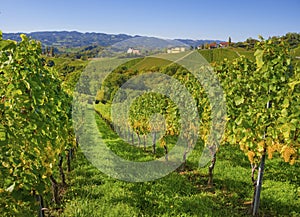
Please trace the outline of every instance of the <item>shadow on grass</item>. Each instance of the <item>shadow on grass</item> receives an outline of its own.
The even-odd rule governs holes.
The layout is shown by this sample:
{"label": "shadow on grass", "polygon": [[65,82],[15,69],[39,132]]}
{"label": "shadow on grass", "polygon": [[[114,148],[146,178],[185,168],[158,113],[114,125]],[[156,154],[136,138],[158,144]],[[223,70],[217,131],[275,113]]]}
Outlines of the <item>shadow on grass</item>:
{"label": "shadow on grass", "polygon": [[259,216],[271,216],[269,217],[278,216],[283,216],[300,217],[300,204],[298,201],[298,204],[290,204],[287,200],[286,204],[285,202],[279,202],[276,200],[269,198],[263,198],[261,201],[259,209]]}
{"label": "shadow on grass", "polygon": [[[143,149],[143,147],[134,146],[128,143],[119,137],[117,133],[116,133],[106,124],[104,120],[102,120],[99,116],[97,112],[96,115],[96,122],[98,126],[98,129],[101,134],[102,138],[110,149],[116,154],[121,157],[127,160],[140,161],[150,161],[163,156],[165,155],[164,148],[159,146],[156,147],[156,154],[152,154],[152,146],[147,146],[146,150]],[[175,138],[168,138],[168,141],[174,142]]]}
{"label": "shadow on grass", "polygon": [[[213,188],[207,188],[206,184],[207,180],[206,177],[196,172],[189,171],[191,172],[179,174],[175,172],[161,179],[151,182],[131,184],[127,190],[131,192],[129,195],[112,199],[111,203],[128,203],[128,205],[137,207],[140,211],[142,216],[180,216],[184,214],[184,216],[247,216],[248,211],[248,207],[243,204],[243,198],[240,198],[240,195],[247,195],[247,190],[239,187],[244,185],[246,183],[236,182],[233,180],[216,180],[216,186]],[[233,182],[234,189],[226,190],[223,185],[228,182]],[[126,188],[126,183],[124,187]]]}
{"label": "shadow on grass", "polygon": [[[252,198],[253,191],[250,178],[251,171],[247,157],[236,147],[228,146],[221,146],[218,155],[217,164],[214,179],[215,184],[213,188],[207,188],[207,177],[202,170],[198,170],[198,152],[201,152],[202,147],[195,147],[196,153],[190,162],[188,161],[186,170],[182,172],[174,172],[163,178],[152,182],[136,183],[129,183],[112,179],[103,174],[87,162],[83,155],[79,157],[79,162],[83,162],[83,165],[78,164],[74,172],[74,182],[75,188],[70,196],[74,201],[77,198],[88,198],[103,202],[103,206],[110,207],[120,204],[127,204],[131,207],[136,207],[138,211],[138,216],[249,216],[249,212],[250,206],[249,202]],[[280,188],[281,183],[284,179],[282,173],[274,170],[282,165],[278,163],[274,166],[266,167],[266,172],[275,172],[275,177],[266,174],[265,178],[275,182],[278,188],[273,188],[274,184],[270,181],[269,185],[271,190],[268,190],[267,186],[263,185],[262,198],[260,212],[260,216],[299,216],[299,202],[291,202],[293,194],[292,193],[285,199],[277,200],[275,196],[286,197],[287,193],[277,194],[280,190],[284,191],[288,188],[295,185],[286,184],[286,186]],[[96,119],[100,131],[108,142],[111,149],[121,156],[135,160],[143,158],[151,159],[156,157],[151,154],[120,140],[117,134],[110,129],[102,120]],[[289,179],[298,180],[299,174],[298,166],[291,171],[287,172]],[[119,194],[120,189],[126,193]],[[284,165],[282,169],[287,169]],[[102,196],[106,199],[101,200]]]}

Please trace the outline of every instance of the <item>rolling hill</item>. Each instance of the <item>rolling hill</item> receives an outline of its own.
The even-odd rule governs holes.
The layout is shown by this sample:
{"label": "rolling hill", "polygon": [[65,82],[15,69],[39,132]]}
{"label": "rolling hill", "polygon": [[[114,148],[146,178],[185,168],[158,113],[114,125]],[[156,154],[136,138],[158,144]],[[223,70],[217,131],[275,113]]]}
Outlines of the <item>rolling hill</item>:
{"label": "rolling hill", "polygon": [[[133,36],[125,34],[112,34],[89,32],[83,33],[75,31],[45,31],[43,32],[38,32],[24,33],[34,39],[41,41],[43,46],[66,47],[75,47],[88,46],[94,44],[102,46],[109,46],[125,40],[142,37],[138,35]],[[169,41],[173,41],[183,43],[189,46],[196,46],[207,43],[216,42],[220,42],[220,40],[202,40],[180,39],[171,40]],[[13,40],[20,41],[20,36],[21,32],[19,33],[3,33],[3,39],[9,39]],[[147,37],[153,40],[155,37]]]}

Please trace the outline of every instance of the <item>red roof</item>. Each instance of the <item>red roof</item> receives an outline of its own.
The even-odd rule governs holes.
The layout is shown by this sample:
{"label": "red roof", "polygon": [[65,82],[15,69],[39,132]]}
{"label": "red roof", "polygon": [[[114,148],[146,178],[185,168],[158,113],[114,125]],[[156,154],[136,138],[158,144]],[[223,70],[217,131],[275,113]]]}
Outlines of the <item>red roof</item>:
{"label": "red roof", "polygon": [[217,46],[216,42],[209,44],[210,47],[216,47]]}
{"label": "red roof", "polygon": [[229,42],[220,42],[220,45],[224,46],[228,46],[229,44]]}

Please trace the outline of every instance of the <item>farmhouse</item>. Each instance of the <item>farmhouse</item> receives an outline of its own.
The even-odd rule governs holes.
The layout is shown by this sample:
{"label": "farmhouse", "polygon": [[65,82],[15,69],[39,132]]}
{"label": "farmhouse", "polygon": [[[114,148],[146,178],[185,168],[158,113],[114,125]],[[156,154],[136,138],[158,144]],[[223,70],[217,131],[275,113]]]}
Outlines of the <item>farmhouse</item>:
{"label": "farmhouse", "polygon": [[129,48],[127,51],[128,54],[134,54],[139,55],[140,54],[140,50],[132,48]]}
{"label": "farmhouse", "polygon": [[215,42],[208,45],[209,50],[210,49],[214,49],[218,47],[217,43]]}
{"label": "farmhouse", "polygon": [[221,42],[217,45],[221,48],[228,47],[229,46],[229,42]]}

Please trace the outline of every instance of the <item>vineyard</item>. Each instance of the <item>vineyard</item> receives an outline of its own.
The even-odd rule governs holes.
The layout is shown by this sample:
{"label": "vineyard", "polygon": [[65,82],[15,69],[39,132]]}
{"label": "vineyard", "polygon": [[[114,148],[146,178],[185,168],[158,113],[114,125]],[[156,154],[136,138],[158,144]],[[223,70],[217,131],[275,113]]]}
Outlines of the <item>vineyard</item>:
{"label": "vineyard", "polygon": [[1,71],[0,75],[1,91],[1,122],[0,126],[1,132],[1,163],[0,168],[1,186],[0,190],[1,196],[1,212],[10,216],[32,216],[32,205],[36,199],[41,207],[45,206],[43,197],[48,196],[51,191],[53,200],[56,204],[60,204],[60,200],[59,189],[63,188],[66,184],[65,177],[65,172],[62,166],[63,161],[67,162],[68,170],[70,170],[70,162],[72,153],[76,146],[75,139],[72,128],[71,113],[71,97],[61,87],[61,82],[58,78],[56,72],[47,67],[41,57],[41,45],[33,40],[29,40],[25,35],[21,35],[22,40],[19,44],[13,41],[1,41]]}
{"label": "vineyard", "polygon": [[[0,212],[5,216],[252,216],[300,216],[300,170],[299,166],[300,144],[300,68],[295,57],[299,49],[291,50],[285,40],[274,38],[267,40],[261,38],[252,51],[231,48],[225,49],[194,51],[173,55],[161,54],[150,57],[114,59],[105,58],[89,62],[82,60],[72,61],[67,58],[43,57],[41,44],[21,34],[22,42],[3,40],[0,35],[0,177]],[[101,139],[113,153],[126,160],[142,163],[159,161],[156,165],[170,165],[166,170],[173,169],[163,177],[153,178],[160,175],[136,169],[134,178],[128,174],[108,175],[129,165],[117,165],[112,159],[106,158],[100,144],[89,143],[94,134],[100,134]],[[194,63],[193,68],[188,63],[201,54],[200,62]],[[204,152],[207,158],[203,166],[199,160]],[[107,169],[108,173],[97,170],[98,165]],[[98,161],[91,160],[92,155],[98,156]],[[163,171],[163,167],[156,168]]]}

